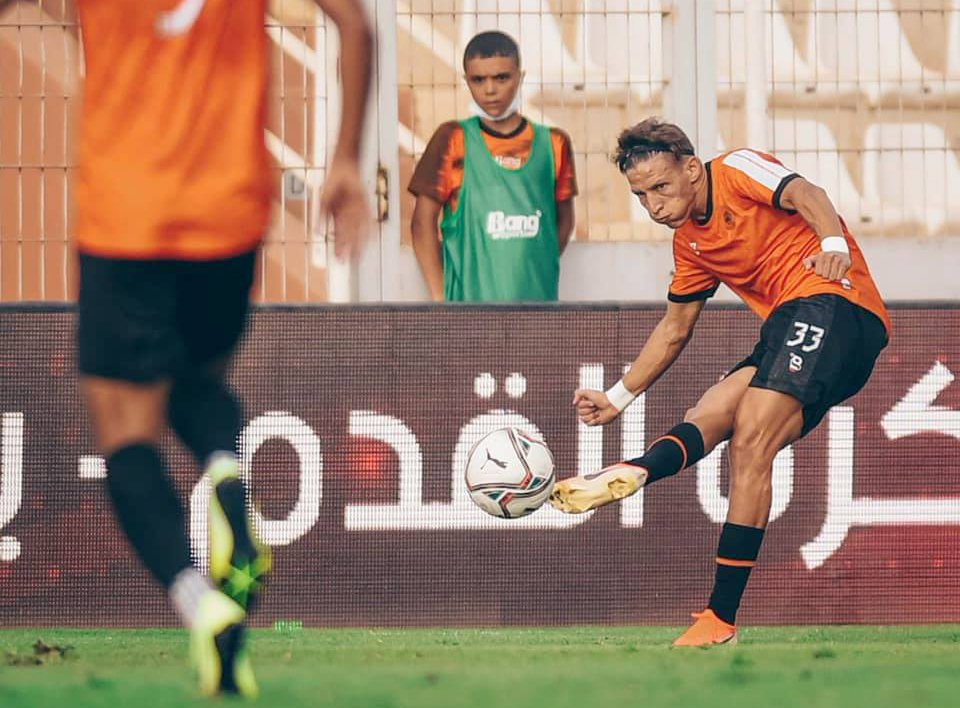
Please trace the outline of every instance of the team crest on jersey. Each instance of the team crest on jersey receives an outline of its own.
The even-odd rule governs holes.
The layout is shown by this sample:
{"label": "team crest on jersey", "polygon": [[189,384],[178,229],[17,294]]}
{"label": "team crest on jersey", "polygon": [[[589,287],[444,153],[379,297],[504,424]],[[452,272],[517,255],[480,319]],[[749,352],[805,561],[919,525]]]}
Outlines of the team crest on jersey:
{"label": "team crest on jersey", "polygon": [[488,212],[486,222],[486,232],[489,237],[494,240],[521,239],[537,237],[540,230],[541,210],[537,210],[534,214],[526,215],[508,215],[501,211]]}
{"label": "team crest on jersey", "polygon": [[730,211],[725,210],[723,216],[724,222],[728,227],[732,227],[734,225],[734,221],[733,216]]}
{"label": "team crest on jersey", "polygon": [[700,256],[701,254],[697,247],[697,242],[689,242],[690,248],[694,251],[697,256]]}
{"label": "team crest on jersey", "polygon": [[789,360],[788,368],[791,373],[798,373],[802,370],[803,362],[803,358],[795,353],[791,353]]}

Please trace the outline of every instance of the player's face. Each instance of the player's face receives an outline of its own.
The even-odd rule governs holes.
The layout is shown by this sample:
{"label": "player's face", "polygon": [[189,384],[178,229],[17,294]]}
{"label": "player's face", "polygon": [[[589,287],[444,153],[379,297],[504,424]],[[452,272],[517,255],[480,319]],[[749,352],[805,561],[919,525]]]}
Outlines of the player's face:
{"label": "player's face", "polygon": [[694,207],[696,198],[695,182],[700,168],[698,159],[691,157],[678,161],[671,154],[657,153],[650,158],[637,162],[625,172],[632,191],[639,199],[654,221],[674,229],[678,228],[690,218]]}
{"label": "player's face", "polygon": [[511,58],[494,56],[485,58],[476,57],[467,61],[465,67],[465,78],[474,101],[488,114],[493,117],[499,117],[510,105],[522,79],[522,74],[515,60]]}

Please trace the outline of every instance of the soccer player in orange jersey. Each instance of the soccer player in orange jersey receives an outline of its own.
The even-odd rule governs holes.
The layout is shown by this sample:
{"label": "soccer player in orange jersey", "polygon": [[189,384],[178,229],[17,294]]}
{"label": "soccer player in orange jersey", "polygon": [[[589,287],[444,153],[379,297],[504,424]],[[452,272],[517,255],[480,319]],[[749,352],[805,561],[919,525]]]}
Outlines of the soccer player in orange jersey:
{"label": "soccer player in orange jersey", "polygon": [[[255,694],[256,686],[243,643],[246,608],[271,565],[269,554],[250,532],[235,446],[242,418],[237,400],[225,384],[224,371],[244,328],[257,248],[267,227],[273,183],[264,139],[269,48],[264,29],[267,0],[75,0],[83,36],[85,72],[74,185],[75,237],[80,269],[77,346],[81,384],[99,449],[106,459],[108,491],[120,525],[140,559],[163,586],[191,635],[191,652],[203,693]],[[343,101],[337,148],[327,174],[322,203],[334,221],[339,254],[357,250],[369,222],[358,159],[370,71],[372,34],[359,0],[315,0],[340,30]],[[213,486],[209,517],[210,581],[191,564],[183,508],[167,476],[158,440],[167,422],[200,463]]]}
{"label": "soccer player in orange jersey", "polygon": [[728,514],[719,539],[714,587],[706,609],[694,614],[696,622],[673,643],[679,646],[699,646],[736,641],[735,617],[749,574],[757,558],[771,506],[772,463],[779,450],[813,430],[830,408],[858,392],[867,381],[877,357],[888,341],[890,321],[862,254],[825,192],[766,154],[746,148],[729,152],[703,164],[686,135],[678,126],[651,118],[621,133],[614,159],[635,194],[655,222],[674,228],[675,275],[669,289],[667,309],[626,374],[609,391],[577,390],[573,402],[580,420],[588,425],[608,424],[672,365],[688,341],[705,302],[723,282],[764,321],[754,351],[704,394],[679,424],[653,443],[642,457],[618,463],[596,473],[558,481],[550,501],[558,510],[581,513],[629,495],[696,462],[724,440],[728,440],[731,471]]}

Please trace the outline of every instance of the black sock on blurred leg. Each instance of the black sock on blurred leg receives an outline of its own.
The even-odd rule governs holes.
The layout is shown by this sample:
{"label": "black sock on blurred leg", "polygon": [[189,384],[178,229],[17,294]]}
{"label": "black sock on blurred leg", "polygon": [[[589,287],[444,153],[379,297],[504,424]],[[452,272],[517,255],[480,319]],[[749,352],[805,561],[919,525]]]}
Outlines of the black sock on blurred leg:
{"label": "black sock on blurred leg", "polygon": [[170,586],[176,576],[191,565],[183,508],[167,475],[162,457],[154,446],[140,443],[126,446],[112,453],[106,460],[107,474],[107,487],[119,525],[137,554],[154,577],[166,587]]}

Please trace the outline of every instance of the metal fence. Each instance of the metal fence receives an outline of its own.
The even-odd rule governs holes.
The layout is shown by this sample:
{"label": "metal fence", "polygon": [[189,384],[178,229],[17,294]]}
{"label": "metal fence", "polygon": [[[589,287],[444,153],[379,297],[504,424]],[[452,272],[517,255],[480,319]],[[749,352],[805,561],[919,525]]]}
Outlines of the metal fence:
{"label": "metal fence", "polygon": [[[577,239],[594,241],[665,240],[669,232],[648,221],[607,160],[618,130],[650,114],[678,115],[679,93],[690,93],[699,113],[711,117],[698,149],[705,155],[744,145],[769,150],[826,189],[857,235],[941,237],[960,236],[960,192],[960,0],[627,0],[395,0],[367,0],[377,19],[381,43],[376,103],[368,161],[371,175],[381,165],[391,182],[390,218],[379,224],[380,241],[408,249],[412,200],[403,190],[432,130],[445,120],[465,116],[467,99],[461,68],[462,47],[474,32],[498,26],[519,39],[525,69],[524,110],[531,118],[564,128],[572,137],[580,188]],[[14,4],[0,18],[0,301],[67,300],[75,288],[69,251],[71,134],[80,64],[72,0]],[[273,74],[267,142],[276,162],[276,204],[255,295],[266,302],[317,302],[328,298],[330,274],[322,224],[315,224],[313,190],[322,182],[328,149],[337,129],[336,36],[310,0],[272,0],[264,27],[272,39]],[[676,19],[692,7],[715,18],[690,31]],[[696,56],[708,73],[683,74],[684,56]]]}

